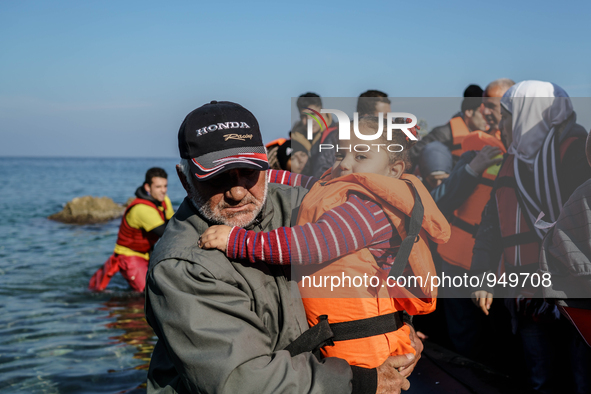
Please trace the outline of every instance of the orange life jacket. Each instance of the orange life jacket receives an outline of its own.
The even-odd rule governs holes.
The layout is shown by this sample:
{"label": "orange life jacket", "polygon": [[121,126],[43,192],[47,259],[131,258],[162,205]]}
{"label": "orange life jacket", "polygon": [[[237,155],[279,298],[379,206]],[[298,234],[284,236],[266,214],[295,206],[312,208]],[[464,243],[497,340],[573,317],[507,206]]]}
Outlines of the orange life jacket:
{"label": "orange life jacket", "polygon": [[453,118],[449,121],[452,134],[452,147],[451,151],[452,155],[457,160],[465,151],[462,146],[462,143],[465,137],[469,135],[470,131],[462,117],[458,116]]}
{"label": "orange life jacket", "polygon": [[[453,217],[450,221],[451,227],[451,239],[445,244],[439,245],[437,250],[441,257],[447,262],[453,265],[469,270],[471,266],[472,252],[475,242],[475,237],[481,220],[481,216],[485,206],[489,200],[493,184],[500,168],[500,165],[494,165],[485,170],[480,179],[478,184],[471,194],[459,208],[454,211]],[[504,154],[506,150],[501,141],[493,136],[481,131],[475,131],[466,136],[462,143],[462,150],[465,151],[475,150],[480,151],[483,147],[488,145],[500,148]]]}
{"label": "orange life jacket", "polygon": [[164,200],[162,204],[164,211],[162,211],[152,202],[144,199],[136,198],[129,205],[126,209],[123,215],[116,243],[120,245],[141,253],[146,253],[150,251],[158,240],[159,238],[157,235],[149,233],[142,229],[137,229],[132,227],[127,223],[126,216],[130,209],[136,205],[141,204],[147,205],[155,209],[160,215],[162,219],[166,222],[164,210],[165,212],[167,210],[166,203]]}
{"label": "orange life jacket", "polygon": [[[364,248],[334,261],[317,266],[303,266],[302,274],[321,280],[326,276],[342,277],[345,283],[350,276],[352,284],[336,288],[332,292],[329,286],[320,288],[307,286],[311,281],[305,279],[299,283],[309,326],[317,325],[321,315],[328,315],[328,323],[340,323],[386,315],[405,310],[411,315],[431,313],[436,307],[436,289],[432,292],[428,280],[416,288],[420,294],[416,296],[410,289],[388,286],[386,280],[388,272],[379,267],[368,249]],[[327,173],[328,182],[319,182],[311,188],[300,207],[297,224],[316,222],[322,214],[346,202],[351,193],[361,194],[380,204],[392,224],[402,238],[406,236],[405,221],[411,214],[414,204],[414,193],[404,179],[412,183],[420,196],[424,207],[424,217],[417,241],[412,248],[405,273],[427,278],[436,274],[428,243],[429,238],[440,244],[449,240],[450,229],[446,220],[423,185],[415,176],[404,174],[401,180],[375,174],[359,173],[332,180]],[[379,366],[389,356],[394,354],[415,353],[409,341],[409,328],[404,326],[396,331],[362,338],[339,341],[335,341],[335,345],[321,348],[325,357],[334,356],[343,358],[351,364],[369,368]],[[373,276],[380,278],[379,283],[355,287],[355,277],[362,278]]]}

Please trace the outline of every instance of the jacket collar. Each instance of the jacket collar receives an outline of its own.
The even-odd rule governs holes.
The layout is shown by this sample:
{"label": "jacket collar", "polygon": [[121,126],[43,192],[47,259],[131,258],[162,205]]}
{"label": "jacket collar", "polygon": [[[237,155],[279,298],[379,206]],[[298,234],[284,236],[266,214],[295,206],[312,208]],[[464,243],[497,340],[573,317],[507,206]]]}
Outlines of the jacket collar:
{"label": "jacket collar", "polygon": [[151,202],[157,206],[161,206],[163,204],[162,203],[156,200],[146,192],[143,186],[143,185],[139,187],[138,187],[135,192],[135,196],[138,198],[146,200]]}

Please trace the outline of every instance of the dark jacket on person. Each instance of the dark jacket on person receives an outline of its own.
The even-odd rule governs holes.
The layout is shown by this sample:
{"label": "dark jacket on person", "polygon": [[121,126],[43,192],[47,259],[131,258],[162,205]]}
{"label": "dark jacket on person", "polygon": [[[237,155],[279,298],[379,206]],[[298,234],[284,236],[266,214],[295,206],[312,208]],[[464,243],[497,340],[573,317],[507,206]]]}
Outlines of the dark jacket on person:
{"label": "dark jacket on person", "polygon": [[[545,236],[540,257],[540,273],[550,273],[552,279],[549,285],[542,287],[544,298],[558,299],[562,305],[574,304],[572,306],[578,307],[578,303],[586,305],[587,309],[591,309],[591,179],[589,179],[573,193],[562,209],[556,223]],[[583,300],[572,300],[578,298]]]}
{"label": "dark jacket on person", "polygon": [[[320,138],[316,139],[312,145],[310,152],[310,157],[302,173],[302,174],[312,176],[319,179],[324,173],[327,170],[333,166],[335,159],[336,148],[339,143],[338,136],[338,125],[333,122],[329,125],[327,130],[321,132],[322,134]],[[334,147],[331,149],[324,149],[320,151],[320,144],[329,144]]]}
{"label": "dark jacket on person", "polygon": [[[146,287],[146,317],[158,337],[148,373],[147,393],[338,393],[375,392],[377,384],[377,371],[349,366],[346,361],[338,358],[330,358],[320,361],[311,353],[303,353],[293,357],[284,348],[308,328],[305,314],[296,282],[291,280],[290,266],[272,266],[261,263],[254,264],[229,260],[221,251],[200,249],[197,245],[198,237],[210,226],[198,214],[190,200],[185,199],[177,213],[169,223],[164,235],[156,246],[151,258]],[[265,231],[291,225],[292,209],[298,207],[305,194],[305,189],[269,183],[266,203],[257,221],[246,229]],[[361,387],[367,391],[357,391]]]}

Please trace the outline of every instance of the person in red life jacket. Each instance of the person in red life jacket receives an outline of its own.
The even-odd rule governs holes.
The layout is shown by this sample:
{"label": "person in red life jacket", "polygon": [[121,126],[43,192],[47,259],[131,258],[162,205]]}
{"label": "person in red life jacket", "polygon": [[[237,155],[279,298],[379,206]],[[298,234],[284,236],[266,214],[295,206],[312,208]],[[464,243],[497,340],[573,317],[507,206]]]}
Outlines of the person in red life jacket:
{"label": "person in red life jacket", "polygon": [[421,154],[419,161],[419,169],[423,182],[429,191],[438,186],[446,179],[449,177],[452,169],[452,156],[448,148],[442,143],[438,141],[433,141],[425,146]]}
{"label": "person in red life jacket", "polygon": [[410,151],[410,156],[413,167],[418,164],[421,153],[426,145],[434,141],[438,141],[445,145],[452,154],[454,166],[463,152],[461,148],[461,143],[464,137],[472,132],[480,130],[486,130],[487,125],[482,113],[480,111],[483,91],[478,85],[469,85],[464,92],[464,98],[461,105],[461,112],[455,115],[449,122],[444,125],[436,127],[413,146]]}
{"label": "person in red life jacket", "polygon": [[114,251],[102,267],[97,270],[90,280],[89,289],[95,291],[104,291],[112,278],[119,270],[134,291],[140,292],[144,291],[150,253],[154,245],[163,234],[169,219],[173,216],[174,212],[171,202],[166,193],[168,184],[167,174],[163,168],[153,167],[146,172],[144,184],[136,189],[135,194],[136,198],[128,205],[122,219]]}
{"label": "person in red life jacket", "polygon": [[[343,339],[333,338],[334,344],[321,348],[324,356],[345,358],[350,364],[373,369],[390,356],[415,352],[409,325],[402,325],[402,310],[412,315],[431,313],[435,308],[436,294],[427,287],[419,285],[414,291],[403,288],[390,291],[382,285],[393,267],[402,274],[419,276],[424,279],[436,274],[428,245],[428,239],[438,243],[447,242],[450,227],[417,177],[403,173],[408,162],[406,151],[389,153],[374,146],[368,152],[342,151],[337,154],[329,176],[325,176],[321,182],[305,180],[314,185],[301,204],[296,226],[280,228],[267,233],[247,231],[238,227],[212,226],[200,237],[200,246],[207,249],[216,248],[226,253],[229,258],[244,258],[252,263],[263,262],[270,264],[302,266],[305,272],[318,278],[358,274],[377,275],[381,280],[371,288],[314,291],[307,288],[305,278],[300,285],[309,324],[313,326],[319,323],[321,315],[328,315],[328,323],[355,323],[363,319],[372,319],[393,318],[389,329],[379,333],[361,333],[355,338]],[[360,118],[359,129],[364,134],[373,134],[379,123],[376,117]],[[403,132],[397,131],[392,142],[405,146],[406,140]],[[417,221],[417,229],[405,230],[405,220],[408,216]],[[422,203],[424,217],[417,219],[414,212],[415,206]],[[351,136],[351,145],[363,144],[363,139]],[[327,298],[326,291],[331,291],[332,298]],[[294,176],[293,182],[304,179]],[[403,252],[405,243],[411,247]],[[359,231],[341,231],[348,228]],[[405,252],[408,264],[406,268]]]}
{"label": "person in red life jacket", "polygon": [[338,138],[338,127],[333,122],[332,114],[321,114],[322,118],[319,123],[311,119],[309,115],[317,116],[314,111],[320,113],[322,106],[322,101],[319,95],[309,92],[299,96],[296,103],[300,116],[300,120],[303,127],[303,136],[307,136],[307,121],[312,121],[313,137],[311,141],[310,157],[302,173],[306,175],[313,176],[319,178],[325,171],[329,169],[334,161],[335,153],[335,149],[325,149],[320,152],[320,144],[329,144],[336,145]]}
{"label": "person in red life jacket", "polygon": [[[472,274],[479,276],[491,273],[522,277],[538,275],[540,246],[547,229],[538,219],[542,216],[549,222],[556,222],[563,204],[579,186],[591,177],[591,169],[585,157],[586,130],[576,123],[576,117],[571,100],[563,89],[552,83],[537,81],[523,81],[510,88],[501,99],[502,113],[501,129],[503,143],[508,149],[483,214],[476,237],[470,270]],[[575,392],[575,387],[568,387],[576,380],[572,373],[577,371],[569,366],[571,345],[563,341],[573,338],[568,326],[556,307],[545,302],[542,297],[542,283],[538,286],[531,280],[509,288],[499,285],[495,288],[485,281],[484,288],[476,288],[472,295],[476,303],[487,315],[494,295],[506,297],[505,304],[511,315],[512,330],[522,342],[525,360],[532,388],[544,392]]]}
{"label": "person in red life jacket", "polygon": [[358,99],[356,111],[359,117],[366,116],[378,116],[379,113],[383,113],[385,118],[388,112],[391,112],[391,102],[388,98],[388,96],[386,93],[376,90],[368,90],[360,95]]}

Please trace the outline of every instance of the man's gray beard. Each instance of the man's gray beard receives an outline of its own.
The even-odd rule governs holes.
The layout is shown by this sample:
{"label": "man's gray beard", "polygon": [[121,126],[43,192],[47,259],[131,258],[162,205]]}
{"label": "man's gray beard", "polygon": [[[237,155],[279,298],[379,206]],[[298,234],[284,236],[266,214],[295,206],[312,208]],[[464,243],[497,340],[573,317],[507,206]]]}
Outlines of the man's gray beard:
{"label": "man's gray beard", "polygon": [[253,223],[263,208],[266,201],[268,186],[266,178],[263,198],[261,203],[257,204],[258,202],[251,193],[247,199],[246,203],[254,202],[256,207],[254,211],[247,214],[243,213],[237,213],[229,217],[225,217],[221,215],[216,215],[207,203],[207,201],[192,186],[191,195],[188,196],[191,202],[203,218],[212,224],[221,224],[229,226],[235,226],[243,228],[248,226]]}

